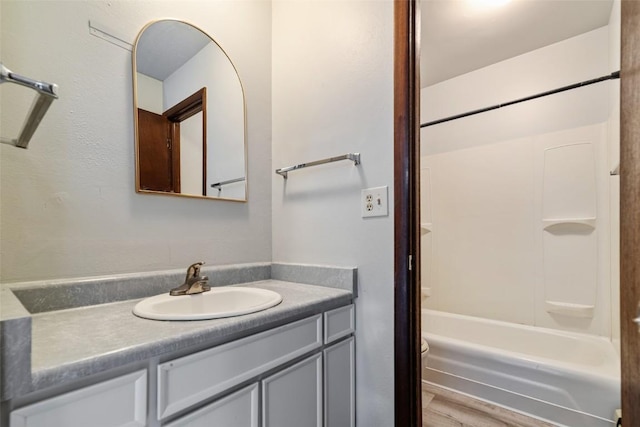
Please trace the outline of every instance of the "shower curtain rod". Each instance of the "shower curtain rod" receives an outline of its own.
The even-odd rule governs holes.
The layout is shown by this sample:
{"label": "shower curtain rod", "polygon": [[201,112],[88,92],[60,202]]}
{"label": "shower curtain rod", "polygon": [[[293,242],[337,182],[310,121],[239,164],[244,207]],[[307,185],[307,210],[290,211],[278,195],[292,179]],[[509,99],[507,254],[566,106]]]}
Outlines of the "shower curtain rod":
{"label": "shower curtain rod", "polygon": [[474,115],[508,106],[554,94],[574,89],[593,84],[608,80],[616,79],[620,78],[620,71],[616,71],[608,75],[574,84],[547,91],[523,98],[508,102],[499,104],[489,107],[471,111],[441,119],[421,124],[419,128],[422,128]]}

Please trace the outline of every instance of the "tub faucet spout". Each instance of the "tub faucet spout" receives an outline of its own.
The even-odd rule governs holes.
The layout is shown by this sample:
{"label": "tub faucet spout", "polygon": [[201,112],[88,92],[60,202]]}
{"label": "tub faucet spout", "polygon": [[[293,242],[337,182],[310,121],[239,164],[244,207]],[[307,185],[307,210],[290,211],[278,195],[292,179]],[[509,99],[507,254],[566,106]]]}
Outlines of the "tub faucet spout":
{"label": "tub faucet spout", "polygon": [[188,267],[184,283],[178,287],[170,290],[170,296],[188,295],[202,293],[210,290],[210,287],[207,283],[209,277],[200,275],[200,270],[204,262],[197,262]]}

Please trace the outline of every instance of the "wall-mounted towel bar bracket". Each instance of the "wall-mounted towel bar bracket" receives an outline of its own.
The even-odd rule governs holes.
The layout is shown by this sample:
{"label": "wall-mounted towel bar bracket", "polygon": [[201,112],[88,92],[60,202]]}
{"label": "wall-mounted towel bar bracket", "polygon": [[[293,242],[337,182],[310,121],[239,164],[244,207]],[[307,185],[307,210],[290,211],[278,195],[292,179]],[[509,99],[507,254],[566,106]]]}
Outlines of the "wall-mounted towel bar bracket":
{"label": "wall-mounted towel bar bracket", "polygon": [[354,162],[354,165],[360,165],[360,153],[347,153],[347,154],[339,156],[324,159],[311,162],[304,163],[293,166],[286,167],[274,170],[276,173],[282,176],[286,179],[288,178],[288,172],[304,168],[338,161],[345,160],[349,160]]}
{"label": "wall-mounted towel bar bracket", "polygon": [[38,126],[54,99],[58,98],[57,91],[58,87],[57,85],[34,80],[14,73],[10,70],[0,63],[0,83],[14,83],[35,90],[38,94],[33,103],[29,113],[17,138],[11,139],[0,138],[0,142],[10,144],[20,148],[27,148],[30,140]]}

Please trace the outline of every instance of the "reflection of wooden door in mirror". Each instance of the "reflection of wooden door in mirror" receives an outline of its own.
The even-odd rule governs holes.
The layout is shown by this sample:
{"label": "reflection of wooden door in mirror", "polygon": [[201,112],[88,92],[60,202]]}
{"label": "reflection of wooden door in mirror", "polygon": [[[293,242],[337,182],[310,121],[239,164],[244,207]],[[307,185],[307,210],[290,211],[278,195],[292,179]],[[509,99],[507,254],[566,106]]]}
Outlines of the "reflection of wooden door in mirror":
{"label": "reflection of wooden door in mirror", "polygon": [[167,192],[180,192],[179,149],[172,143],[170,122],[166,116],[156,114],[142,109],[138,109],[139,144],[140,189]]}
{"label": "reflection of wooden door in mirror", "polygon": [[[182,148],[188,150],[182,154],[187,158],[192,157],[192,160],[197,158],[200,165],[193,166],[195,168],[200,167],[199,173],[200,185],[191,186],[187,185],[183,185],[185,193],[206,196],[207,166],[207,127],[206,88],[203,87],[164,112],[163,116],[167,118],[170,123],[170,130],[172,139],[174,142],[174,154],[179,149],[175,147],[179,142],[181,136],[180,123],[185,121],[201,113],[198,117],[201,124],[192,123],[190,129],[199,129],[199,132],[192,134],[200,141],[193,141],[199,146],[196,150],[197,152],[190,151],[188,143]],[[189,161],[188,164],[195,165],[196,162]],[[180,170],[178,169],[177,175],[180,176]],[[181,172],[187,172],[185,169]]]}

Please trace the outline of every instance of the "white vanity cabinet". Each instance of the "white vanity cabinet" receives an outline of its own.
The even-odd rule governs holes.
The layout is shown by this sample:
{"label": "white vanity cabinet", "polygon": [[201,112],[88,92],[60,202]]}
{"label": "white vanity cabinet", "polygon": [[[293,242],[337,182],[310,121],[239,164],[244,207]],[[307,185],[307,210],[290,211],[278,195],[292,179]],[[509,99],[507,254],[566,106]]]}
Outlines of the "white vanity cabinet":
{"label": "white vanity cabinet", "polygon": [[158,416],[161,420],[252,378],[257,378],[258,382],[170,423],[166,427],[192,427],[209,426],[232,427],[254,427],[258,425],[257,406],[257,390],[260,386],[261,427],[355,427],[355,384],[354,305],[349,305],[216,347],[163,363],[158,366]]}
{"label": "white vanity cabinet", "polygon": [[139,371],[67,393],[12,411],[10,417],[10,427],[16,427],[112,427],[142,427],[147,425],[147,371]]}
{"label": "white vanity cabinet", "polygon": [[262,408],[263,420],[262,427],[322,427],[323,402],[322,393],[323,388],[322,373],[322,353],[318,353],[263,380],[262,385]]}
{"label": "white vanity cabinet", "polygon": [[10,413],[10,427],[141,427],[145,426],[184,427],[353,427],[355,419],[353,304],[289,323],[281,326],[157,364],[148,360],[147,368],[17,408]]}
{"label": "white vanity cabinet", "polygon": [[307,353],[322,347],[322,315],[316,315],[311,317],[186,356],[163,363],[158,366],[158,419],[163,419],[255,377]]}
{"label": "white vanity cabinet", "polygon": [[355,331],[355,322],[354,305],[348,305],[324,313],[324,341],[326,345],[323,352],[324,427],[355,427],[355,339],[352,335]]}
{"label": "white vanity cabinet", "polygon": [[324,375],[324,418],[326,427],[355,427],[355,378],[354,374],[355,366],[355,339],[351,336],[349,339],[342,341],[327,348],[323,351]]}
{"label": "white vanity cabinet", "polygon": [[168,427],[259,427],[259,385],[255,383],[202,408],[173,422],[166,425]]}

